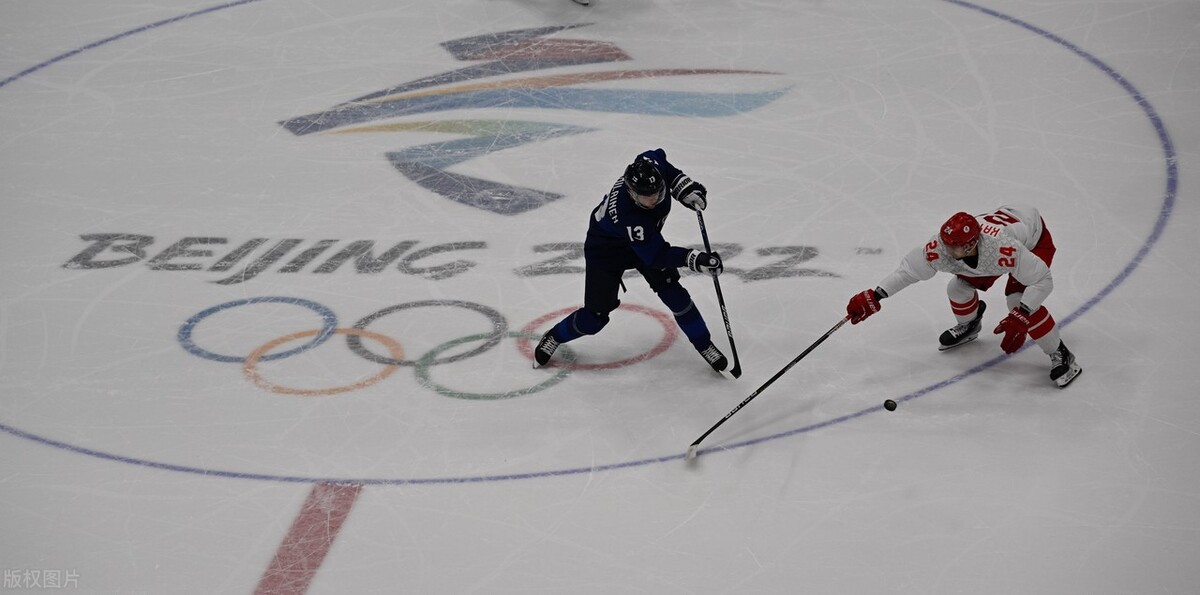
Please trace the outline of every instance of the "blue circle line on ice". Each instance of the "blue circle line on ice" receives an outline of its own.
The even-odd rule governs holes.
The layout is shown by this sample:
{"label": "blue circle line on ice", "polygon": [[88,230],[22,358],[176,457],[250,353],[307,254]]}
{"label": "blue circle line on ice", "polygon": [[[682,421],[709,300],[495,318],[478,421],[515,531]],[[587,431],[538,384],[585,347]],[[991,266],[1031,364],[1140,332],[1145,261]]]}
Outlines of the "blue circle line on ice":
{"label": "blue circle line on ice", "polygon": [[193,331],[200,322],[214,314],[244,305],[266,303],[277,303],[298,305],[311,310],[322,318],[322,327],[313,339],[298,347],[282,352],[261,356],[260,361],[271,361],[290,357],[321,345],[333,335],[338,325],[336,314],[326,306],[305,299],[281,296],[265,296],[241,299],[220,304],[209,308],[189,318],[178,331],[177,340],[188,352],[203,358],[225,363],[240,363],[246,360],[245,356],[233,356],[217,354],[206,350],[196,345],[192,338]]}
{"label": "blue circle line on ice", "polygon": [[[292,476],[217,470],[158,462],[108,453],[71,444],[30,433],[0,422],[0,430],[37,443],[92,457],[151,468],[209,476],[297,483],[337,483],[375,485],[456,484],[543,478],[628,468],[683,459],[685,454],[681,453],[603,465],[523,473],[459,477],[406,478],[344,478]],[[1070,51],[1094,66],[1118,84],[1137,103],[1152,125],[1159,139],[1165,161],[1166,185],[1156,222],[1150,234],[1134,256],[1108,284],[1076,310],[1059,322],[1065,326],[1091,309],[1127,280],[1160,238],[1175,206],[1178,177],[1175,149],[1163,122],[1149,101],[1122,75],[1096,57],[1061,37],[1016,18],[961,0],[940,0],[1002,20],[1033,33]],[[0,88],[53,64],[115,41],[189,18],[255,2],[260,0],[241,0],[196,11],[133,29],[81,47],[24,70],[1,81]],[[883,409],[881,404],[860,411],[764,437],[702,449],[698,453],[737,449],[772,440],[809,432],[851,420]],[[901,404],[954,384],[1005,360],[1007,356],[998,356],[952,377],[893,399]]]}

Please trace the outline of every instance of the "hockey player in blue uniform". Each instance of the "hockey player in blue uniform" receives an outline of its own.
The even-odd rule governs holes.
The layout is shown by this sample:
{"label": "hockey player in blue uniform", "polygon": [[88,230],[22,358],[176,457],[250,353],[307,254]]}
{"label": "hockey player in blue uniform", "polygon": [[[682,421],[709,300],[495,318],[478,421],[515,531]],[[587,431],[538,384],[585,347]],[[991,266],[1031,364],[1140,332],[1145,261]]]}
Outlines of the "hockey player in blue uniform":
{"label": "hockey player in blue uniform", "polygon": [[609,321],[609,314],[619,306],[618,292],[625,270],[636,269],[671,312],[693,346],[714,370],[720,372],[727,366],[727,359],[713,343],[706,324],[689,293],[680,283],[679,267],[685,266],[697,272],[719,275],[723,269],[719,254],[671,246],[660,233],[672,205],[668,195],[689,208],[703,211],[706,206],[706,188],[667,161],[664,150],[660,148],[639,154],[592,213],[584,246],[585,264],[584,305],[561,320],[544,335],[534,351],[535,367],[546,365],[560,344],[598,333]]}

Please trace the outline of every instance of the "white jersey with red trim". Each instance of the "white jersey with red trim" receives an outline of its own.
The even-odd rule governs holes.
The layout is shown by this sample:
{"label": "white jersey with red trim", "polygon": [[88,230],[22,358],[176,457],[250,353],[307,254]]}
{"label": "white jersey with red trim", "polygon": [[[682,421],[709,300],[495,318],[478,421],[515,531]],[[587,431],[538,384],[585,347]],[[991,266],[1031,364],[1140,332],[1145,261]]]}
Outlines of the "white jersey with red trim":
{"label": "white jersey with red trim", "polygon": [[938,235],[934,235],[928,243],[911,251],[903,258],[899,267],[878,285],[889,297],[913,283],[930,279],[939,271],[969,277],[989,277],[1010,275],[1027,288],[1021,301],[1031,311],[1037,310],[1054,288],[1049,266],[1031,251],[1042,237],[1043,225],[1039,212],[1032,206],[1002,206],[992,212],[977,216],[980,227],[977,255],[974,266],[949,256]]}

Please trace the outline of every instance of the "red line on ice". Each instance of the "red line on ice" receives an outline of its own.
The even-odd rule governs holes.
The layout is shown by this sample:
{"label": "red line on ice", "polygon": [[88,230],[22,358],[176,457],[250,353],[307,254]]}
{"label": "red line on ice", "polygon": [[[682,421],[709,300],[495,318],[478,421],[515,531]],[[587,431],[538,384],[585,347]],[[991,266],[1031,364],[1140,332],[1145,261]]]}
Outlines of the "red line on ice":
{"label": "red line on ice", "polygon": [[274,557],[256,588],[255,595],[301,595],[306,592],[354,505],[361,488],[362,484],[342,484],[320,483],[314,485],[302,507],[276,552]]}

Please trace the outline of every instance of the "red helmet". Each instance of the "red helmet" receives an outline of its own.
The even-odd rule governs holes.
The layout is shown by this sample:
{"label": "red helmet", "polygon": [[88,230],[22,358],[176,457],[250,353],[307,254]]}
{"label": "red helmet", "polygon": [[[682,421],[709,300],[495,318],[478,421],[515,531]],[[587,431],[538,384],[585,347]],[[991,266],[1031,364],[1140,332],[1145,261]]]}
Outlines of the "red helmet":
{"label": "red helmet", "polygon": [[942,243],[947,246],[964,246],[977,239],[980,233],[980,225],[974,216],[964,212],[958,212],[949,218],[941,227],[940,236]]}

